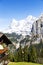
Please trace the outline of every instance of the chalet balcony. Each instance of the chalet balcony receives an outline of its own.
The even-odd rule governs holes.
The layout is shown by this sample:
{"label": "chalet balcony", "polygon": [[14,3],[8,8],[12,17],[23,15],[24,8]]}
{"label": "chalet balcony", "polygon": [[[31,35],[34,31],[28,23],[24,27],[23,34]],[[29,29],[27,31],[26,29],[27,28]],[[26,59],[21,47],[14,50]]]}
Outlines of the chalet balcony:
{"label": "chalet balcony", "polygon": [[3,49],[0,49],[0,54],[6,53],[5,52],[9,49],[7,47]]}

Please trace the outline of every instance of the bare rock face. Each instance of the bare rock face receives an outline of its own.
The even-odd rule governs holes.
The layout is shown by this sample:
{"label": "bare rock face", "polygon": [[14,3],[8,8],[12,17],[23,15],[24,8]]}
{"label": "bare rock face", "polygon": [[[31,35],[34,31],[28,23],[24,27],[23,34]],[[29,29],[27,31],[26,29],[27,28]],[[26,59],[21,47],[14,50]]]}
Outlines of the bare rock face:
{"label": "bare rock face", "polygon": [[39,18],[35,21],[34,22],[32,26],[32,31],[33,35],[38,35],[39,38],[43,38],[43,14],[39,16]]}

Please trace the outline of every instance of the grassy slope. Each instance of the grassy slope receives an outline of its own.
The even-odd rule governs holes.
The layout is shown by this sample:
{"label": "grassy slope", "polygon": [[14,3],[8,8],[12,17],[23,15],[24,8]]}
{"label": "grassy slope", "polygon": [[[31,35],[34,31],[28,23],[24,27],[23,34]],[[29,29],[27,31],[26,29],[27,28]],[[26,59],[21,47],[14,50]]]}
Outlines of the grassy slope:
{"label": "grassy slope", "polygon": [[34,63],[28,62],[30,63],[26,62],[11,62],[7,65],[43,65],[41,64]]}

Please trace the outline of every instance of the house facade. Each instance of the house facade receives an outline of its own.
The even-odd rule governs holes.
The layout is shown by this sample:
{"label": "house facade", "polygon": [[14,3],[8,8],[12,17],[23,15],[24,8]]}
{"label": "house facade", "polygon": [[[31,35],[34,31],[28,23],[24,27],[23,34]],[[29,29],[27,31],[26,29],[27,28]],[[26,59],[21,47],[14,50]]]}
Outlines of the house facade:
{"label": "house facade", "polygon": [[[8,45],[13,43],[4,35],[6,34],[0,33],[0,64],[4,65],[5,60],[6,61],[8,54],[6,56],[6,52],[8,49]],[[4,43],[6,46],[3,46]],[[3,61],[4,61],[4,62],[3,63]]]}

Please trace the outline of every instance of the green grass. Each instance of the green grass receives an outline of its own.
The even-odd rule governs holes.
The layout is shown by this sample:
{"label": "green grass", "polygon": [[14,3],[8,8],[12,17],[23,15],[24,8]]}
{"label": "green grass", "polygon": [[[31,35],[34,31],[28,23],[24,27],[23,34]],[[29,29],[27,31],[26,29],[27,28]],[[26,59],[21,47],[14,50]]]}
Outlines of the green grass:
{"label": "green grass", "polygon": [[43,65],[41,64],[34,63],[28,62],[11,62],[7,65]]}

